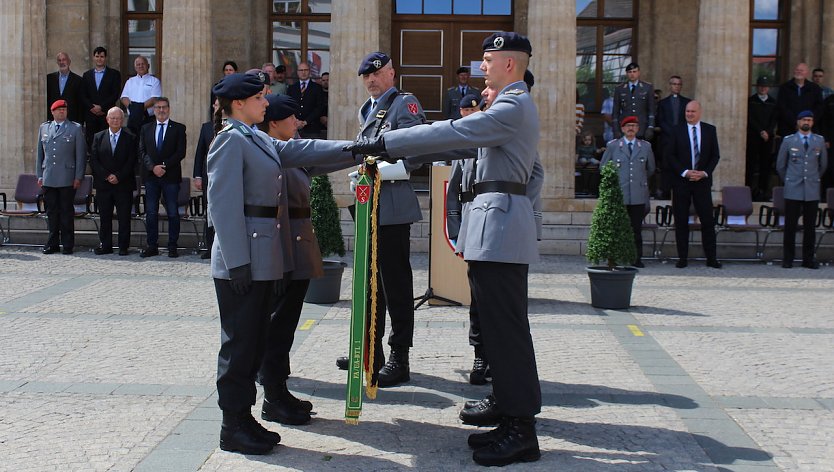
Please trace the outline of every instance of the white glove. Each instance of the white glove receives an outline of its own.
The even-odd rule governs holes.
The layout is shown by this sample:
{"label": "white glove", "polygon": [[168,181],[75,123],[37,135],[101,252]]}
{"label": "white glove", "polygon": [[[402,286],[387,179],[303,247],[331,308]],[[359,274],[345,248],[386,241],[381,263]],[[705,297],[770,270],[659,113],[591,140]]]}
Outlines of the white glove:
{"label": "white glove", "polygon": [[356,186],[358,182],[359,178],[359,174],[358,171],[354,171],[350,173],[349,172],[348,176],[350,180],[350,187],[351,193],[355,193]]}
{"label": "white glove", "polygon": [[378,163],[378,169],[382,180],[408,180],[411,176],[405,168],[403,160],[399,160],[394,164],[383,161]]}

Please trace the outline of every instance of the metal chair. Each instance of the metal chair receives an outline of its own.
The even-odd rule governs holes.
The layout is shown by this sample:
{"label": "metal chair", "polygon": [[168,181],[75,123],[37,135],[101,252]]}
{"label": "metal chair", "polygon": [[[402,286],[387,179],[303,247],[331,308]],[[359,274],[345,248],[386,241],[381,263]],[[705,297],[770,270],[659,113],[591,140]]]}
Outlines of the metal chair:
{"label": "metal chair", "polygon": [[768,229],[760,222],[751,224],[748,220],[753,213],[753,208],[752,193],[750,188],[745,186],[728,186],[721,189],[722,197],[722,204],[718,205],[718,215],[716,228],[719,235],[722,231],[741,232],[753,232],[755,236],[755,257],[761,259],[764,251],[759,249],[759,233]]}
{"label": "metal chair", "polygon": [[16,208],[8,208],[6,194],[2,193],[3,204],[3,208],[0,212],[0,216],[7,222],[5,231],[0,222],[0,236],[2,236],[2,243],[11,243],[11,222],[12,218],[30,218],[34,217],[38,218],[45,215],[45,211],[43,207],[43,200],[42,189],[38,185],[38,180],[36,174],[20,174],[18,180],[15,190],[14,198],[16,202]]}

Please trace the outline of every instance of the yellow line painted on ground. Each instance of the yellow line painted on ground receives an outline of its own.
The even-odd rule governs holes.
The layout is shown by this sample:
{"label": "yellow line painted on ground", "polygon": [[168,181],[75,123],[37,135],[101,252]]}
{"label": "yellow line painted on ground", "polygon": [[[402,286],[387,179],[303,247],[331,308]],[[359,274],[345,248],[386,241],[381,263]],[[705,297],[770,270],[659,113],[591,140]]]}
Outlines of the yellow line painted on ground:
{"label": "yellow line painted on ground", "polygon": [[628,328],[634,336],[639,337],[643,337],[644,333],[640,330],[638,326],[636,325],[630,324],[632,325],[627,325]]}
{"label": "yellow line painted on ground", "polygon": [[299,330],[308,330],[314,325],[315,321],[316,320],[309,319],[305,321],[305,322],[300,328],[299,326]]}

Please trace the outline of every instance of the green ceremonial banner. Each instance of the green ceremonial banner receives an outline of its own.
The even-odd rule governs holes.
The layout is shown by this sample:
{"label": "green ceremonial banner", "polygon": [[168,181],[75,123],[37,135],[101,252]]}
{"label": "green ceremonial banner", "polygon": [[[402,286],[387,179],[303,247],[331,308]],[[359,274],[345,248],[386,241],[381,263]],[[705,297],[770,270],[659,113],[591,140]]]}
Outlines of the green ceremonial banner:
{"label": "green ceremonial banner", "polygon": [[366,318],[368,298],[367,293],[369,280],[369,231],[372,184],[367,174],[362,174],[356,186],[354,262],[350,330],[350,343],[348,351],[349,362],[345,419],[348,424],[357,424],[362,410],[363,364],[365,349]]}

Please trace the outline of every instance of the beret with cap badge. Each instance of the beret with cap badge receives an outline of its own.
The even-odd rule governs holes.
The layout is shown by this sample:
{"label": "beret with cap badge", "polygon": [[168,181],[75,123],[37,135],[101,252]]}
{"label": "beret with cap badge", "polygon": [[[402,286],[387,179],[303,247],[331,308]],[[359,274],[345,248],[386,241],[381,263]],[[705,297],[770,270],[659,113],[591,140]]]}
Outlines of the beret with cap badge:
{"label": "beret with cap badge", "polygon": [[265,97],[268,103],[263,121],[281,121],[293,115],[298,115],[300,111],[300,107],[297,101],[289,95],[281,94],[270,94]]}
{"label": "beret with cap badge", "polygon": [[373,52],[364,57],[358,69],[358,75],[361,75],[373,73],[381,69],[390,62],[390,57],[382,52],[376,51],[378,52]]}
{"label": "beret with cap badge", "polygon": [[462,98],[459,103],[459,108],[463,109],[464,108],[476,108],[480,106],[481,100],[479,96],[475,94],[469,93]]}
{"label": "beret with cap badge", "polygon": [[236,100],[244,99],[255,95],[263,90],[263,83],[256,76],[247,74],[236,73],[226,76],[212,88],[212,92],[215,96],[227,99]]}
{"label": "beret with cap badge", "polygon": [[527,37],[514,32],[497,32],[486,38],[482,44],[484,52],[495,51],[520,51],[532,56],[532,47],[530,42]]}

